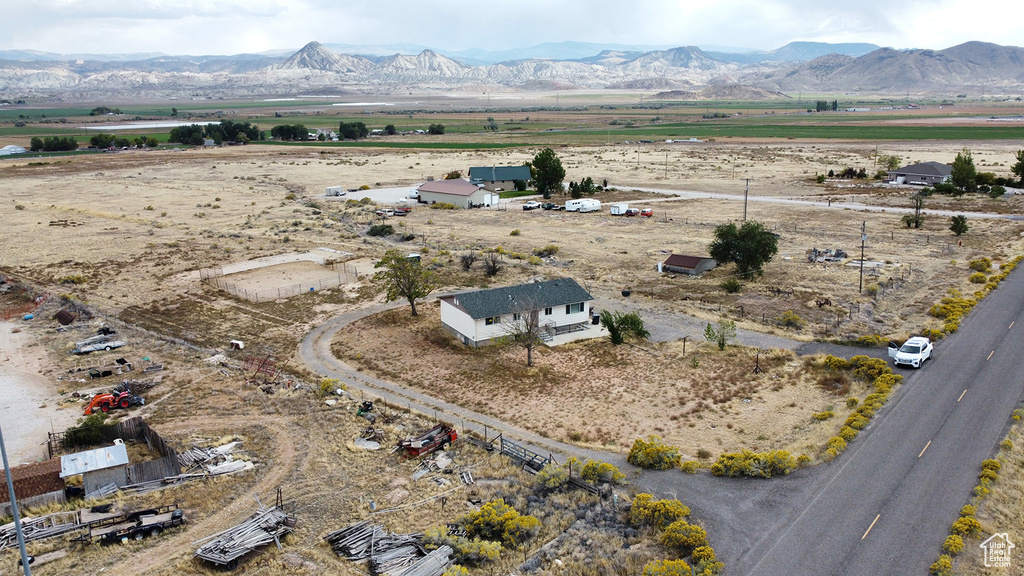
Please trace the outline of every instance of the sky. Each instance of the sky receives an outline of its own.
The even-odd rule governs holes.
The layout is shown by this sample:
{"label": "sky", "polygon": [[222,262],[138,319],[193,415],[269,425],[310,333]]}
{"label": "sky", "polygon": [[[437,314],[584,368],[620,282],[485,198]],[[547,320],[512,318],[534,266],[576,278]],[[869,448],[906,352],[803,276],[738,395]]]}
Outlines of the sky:
{"label": "sky", "polygon": [[739,47],[761,50],[775,49],[792,41],[863,42],[889,47],[942,49],[972,40],[1019,46],[1024,44],[1024,6],[1017,0],[861,0],[857,3],[814,0],[417,0],[18,0],[5,3],[0,28],[0,49],[35,50],[68,54],[103,54],[159,52],[176,55],[224,55],[300,48],[313,39],[326,44],[386,45],[411,44],[452,51],[475,48],[501,50],[565,41],[638,45]]}

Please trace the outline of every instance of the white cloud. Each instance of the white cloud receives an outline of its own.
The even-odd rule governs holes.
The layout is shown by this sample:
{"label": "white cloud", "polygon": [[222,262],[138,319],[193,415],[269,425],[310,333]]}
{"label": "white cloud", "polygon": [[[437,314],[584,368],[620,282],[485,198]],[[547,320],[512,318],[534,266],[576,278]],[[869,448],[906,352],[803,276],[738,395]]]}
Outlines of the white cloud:
{"label": "white cloud", "polygon": [[501,49],[568,40],[599,43],[651,45],[713,45],[773,49],[795,40],[839,42],[868,42],[899,48],[943,48],[974,39],[1016,45],[1024,35],[1024,22],[1016,5],[1002,0],[946,0],[897,2],[873,0],[838,5],[818,0],[725,0],[705,3],[694,0],[567,0],[556,2],[537,0],[448,0],[441,2],[402,0],[20,0],[7,4],[0,26],[0,49],[33,49],[60,52],[89,52],[98,53],[160,51],[175,54],[224,54],[298,48],[310,40],[346,44],[416,44],[445,49]]}

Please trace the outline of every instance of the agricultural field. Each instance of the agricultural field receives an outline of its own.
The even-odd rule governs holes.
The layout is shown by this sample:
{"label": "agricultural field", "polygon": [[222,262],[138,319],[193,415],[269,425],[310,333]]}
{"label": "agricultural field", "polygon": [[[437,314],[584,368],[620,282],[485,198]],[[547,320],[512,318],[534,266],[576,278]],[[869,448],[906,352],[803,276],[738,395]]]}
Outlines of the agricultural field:
{"label": "agricultural field", "polygon": [[[756,109],[729,120],[702,121],[704,110],[686,106],[633,110],[621,101],[578,98],[587,111],[424,113],[421,124],[440,122],[459,127],[442,136],[345,145],[283,144],[21,157],[0,160],[5,192],[0,208],[6,234],[0,273],[51,294],[36,323],[4,322],[6,375],[37,390],[42,418],[71,424],[95,383],[63,378],[80,361],[67,350],[104,320],[127,336],[130,346],[108,353],[165,362],[168,374],[136,413],[180,446],[240,439],[255,468],[252,472],[104,502],[140,507],[180,500],[193,521],[160,541],[126,544],[134,562],[124,563],[94,546],[33,570],[43,575],[104,567],[104,573],[213,574],[191,558],[192,542],[238,523],[279,485],[298,508],[299,525],[281,552],[274,548],[243,567],[244,573],[362,573],[333,554],[321,537],[385,507],[402,510],[378,515],[392,532],[418,532],[454,520],[471,509],[464,501],[500,498],[546,520],[535,541],[472,573],[511,572],[571,525],[600,531],[586,555],[564,557],[582,567],[600,557],[626,571],[666,555],[649,534],[613,524],[611,504],[573,492],[544,495],[503,457],[462,443],[455,456],[479,481],[442,504],[440,483],[409,480],[416,463],[351,445],[368,423],[355,416],[358,393],[322,396],[322,375],[304,364],[298,350],[309,330],[342,313],[356,313],[383,300],[370,281],[374,264],[389,247],[419,253],[440,279],[439,293],[571,275],[594,295],[597,309],[639,312],[654,336],[617,347],[603,338],[538,351],[530,368],[520,348],[467,349],[440,329],[437,304],[428,301],[412,319],[405,305],[361,318],[343,329],[331,345],[336,356],[366,377],[384,379],[516,425],[546,438],[621,459],[635,438],[656,434],[705,467],[723,451],[784,449],[817,460],[819,449],[869,390],[867,382],[829,379],[819,360],[797,353],[810,340],[881,342],[944,326],[927,311],[952,289],[973,295],[969,262],[987,256],[996,267],[1024,252],[1024,223],[998,216],[1024,212],[1021,195],[926,198],[924,227],[910,230],[901,222],[914,191],[869,180],[815,179],[849,167],[875,174],[879,155],[899,155],[904,163],[951,160],[969,147],[979,170],[1006,177],[1020,147],[1020,127],[986,124],[984,116],[1008,111],[979,105],[968,120],[949,121],[937,110],[804,126],[793,108]],[[527,197],[504,201],[499,209],[433,210],[418,204],[407,217],[387,219],[397,234],[378,238],[365,234],[397,192],[471,166],[522,164],[547,145],[554,145],[570,180],[608,181],[598,200],[654,209],[650,219],[520,209]],[[669,253],[705,254],[716,226],[745,216],[778,234],[779,252],[760,278],[742,281],[734,293],[722,286],[736,275],[730,265],[696,278],[656,272]],[[273,357],[287,374],[288,385],[267,394],[237,369],[246,355]],[[859,257],[862,224],[867,229],[866,259],[878,264],[864,271],[841,263],[808,263],[809,249],[837,248]],[[96,317],[59,334],[50,319],[59,302],[87,306]],[[735,320],[745,342],[722,351],[704,339],[704,325]],[[403,414],[382,427],[388,444],[431,425],[429,415]],[[268,298],[247,298],[237,290],[278,290],[346,275],[347,265],[358,272],[322,289]],[[495,277],[459,265],[460,254],[499,250],[503,268]],[[0,126],[0,144],[19,143],[56,125],[31,123],[23,127]],[[235,294],[202,272],[268,257],[275,264],[222,275]],[[949,229],[949,213],[967,213],[970,231],[957,237]],[[470,129],[492,114],[503,128],[494,134]],[[607,123],[625,113],[646,125],[620,129]],[[364,187],[343,197],[324,197],[325,186]],[[23,437],[17,462],[39,459]],[[290,112],[312,114],[316,103],[296,102]],[[312,262],[300,255],[322,248],[328,260]],[[394,124],[416,128],[422,119],[397,116]],[[665,144],[664,139],[693,136],[706,141]],[[64,545],[54,540],[33,549],[39,554]],[[129,113],[147,117],[161,110],[151,105]],[[296,114],[277,121],[315,123]],[[246,350],[230,350],[231,340],[243,340]],[[86,106],[65,115],[88,118]],[[221,352],[226,365],[205,360]],[[393,121],[374,114],[372,126]]]}

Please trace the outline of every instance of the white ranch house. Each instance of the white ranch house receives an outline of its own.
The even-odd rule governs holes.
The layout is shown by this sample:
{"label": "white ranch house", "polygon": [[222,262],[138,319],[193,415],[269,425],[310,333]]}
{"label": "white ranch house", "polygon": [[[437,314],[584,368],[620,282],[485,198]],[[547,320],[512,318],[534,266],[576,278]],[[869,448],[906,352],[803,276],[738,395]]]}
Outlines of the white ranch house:
{"label": "white ranch house", "polygon": [[549,341],[553,336],[586,328],[591,316],[586,303],[594,298],[574,280],[570,278],[558,279],[506,287],[457,293],[439,297],[442,327],[468,346],[478,347],[492,343],[496,339],[509,334],[508,324],[519,314],[537,314],[542,340]]}

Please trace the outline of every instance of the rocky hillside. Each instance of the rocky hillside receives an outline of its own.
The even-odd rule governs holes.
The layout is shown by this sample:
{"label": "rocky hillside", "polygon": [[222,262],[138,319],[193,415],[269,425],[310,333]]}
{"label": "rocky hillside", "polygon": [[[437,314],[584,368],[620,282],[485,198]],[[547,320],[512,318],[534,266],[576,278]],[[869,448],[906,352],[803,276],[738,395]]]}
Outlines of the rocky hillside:
{"label": "rocky hillside", "polygon": [[[858,57],[830,53],[805,62],[767,60],[746,63],[715,56],[693,46],[644,52],[605,50],[590,58],[567,60],[532,58],[475,67],[427,49],[418,54],[369,57],[336,53],[313,41],[287,58],[256,55],[193,57],[158,57],[135,61],[106,61],[0,60],[0,95],[8,98],[47,97],[70,99],[106,98],[231,97],[408,90],[473,91],[577,89],[626,89],[676,91],[666,98],[717,98],[762,99],[800,92],[941,95],[984,92],[988,96],[1017,95],[1024,92],[1024,49],[972,42],[940,51],[877,49]],[[786,57],[808,56],[821,51],[821,46],[803,47],[791,45],[776,52]]]}

